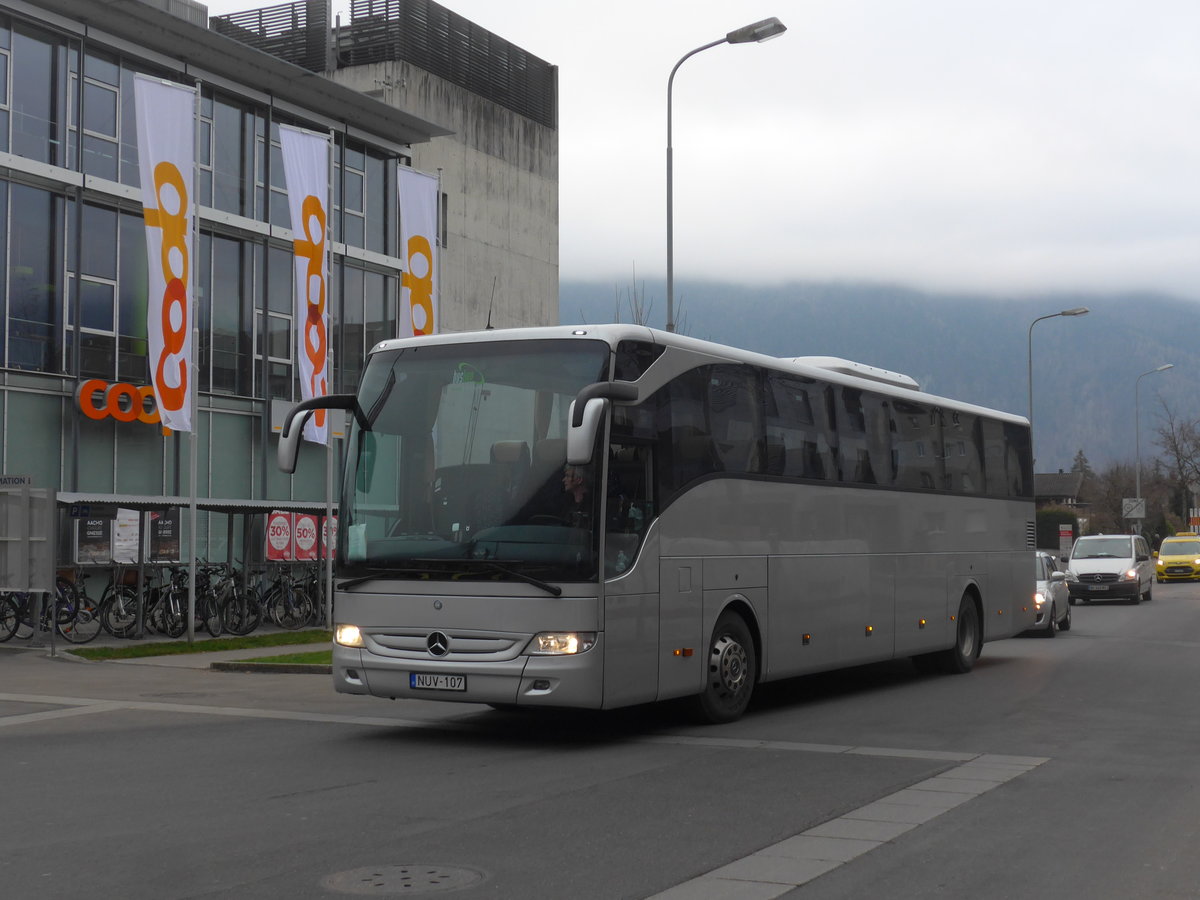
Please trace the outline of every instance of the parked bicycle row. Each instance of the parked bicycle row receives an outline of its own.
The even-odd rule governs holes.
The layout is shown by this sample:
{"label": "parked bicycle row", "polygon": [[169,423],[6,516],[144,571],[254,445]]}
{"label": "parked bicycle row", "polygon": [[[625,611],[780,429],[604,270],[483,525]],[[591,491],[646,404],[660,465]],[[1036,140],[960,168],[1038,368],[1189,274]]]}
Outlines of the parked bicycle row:
{"label": "parked bicycle row", "polygon": [[[54,594],[48,597],[39,593],[0,593],[0,643],[13,638],[28,639],[51,628],[68,643],[85,644],[104,632],[118,638],[134,638],[151,633],[179,639],[187,632],[189,599],[189,569],[184,566],[159,566],[152,569],[140,591],[136,588],[136,572],[118,567],[112,570],[107,584],[96,597],[88,586],[94,574],[83,569],[57,578]],[[319,599],[317,566],[281,567],[248,580],[229,565],[201,565],[197,567],[194,630],[216,637],[222,634],[248,635],[266,622],[291,631],[323,622],[324,611]]]}

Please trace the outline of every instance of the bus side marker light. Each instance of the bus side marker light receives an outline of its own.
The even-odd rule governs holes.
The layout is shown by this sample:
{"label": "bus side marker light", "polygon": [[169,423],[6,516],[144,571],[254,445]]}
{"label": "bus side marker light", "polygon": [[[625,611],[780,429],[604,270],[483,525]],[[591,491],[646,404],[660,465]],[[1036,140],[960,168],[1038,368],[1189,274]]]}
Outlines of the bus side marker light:
{"label": "bus side marker light", "polygon": [[873,626],[867,625],[865,628],[865,632],[866,636],[870,636],[873,632]]}
{"label": "bus side marker light", "polygon": [[919,629],[924,629],[927,623],[925,618],[920,618],[918,624]]}
{"label": "bus side marker light", "polygon": [[673,655],[677,657],[692,657],[694,652],[693,648],[678,648],[673,651]]}
{"label": "bus side marker light", "polygon": [[802,645],[809,645],[811,641],[811,634],[802,634]]}

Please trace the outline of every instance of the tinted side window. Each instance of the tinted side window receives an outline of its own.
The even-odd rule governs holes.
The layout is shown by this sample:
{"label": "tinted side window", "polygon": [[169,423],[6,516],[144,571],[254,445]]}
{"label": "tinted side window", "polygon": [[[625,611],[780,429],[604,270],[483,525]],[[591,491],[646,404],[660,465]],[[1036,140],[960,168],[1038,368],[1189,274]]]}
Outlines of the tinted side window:
{"label": "tinted side window", "polygon": [[770,474],[809,479],[836,480],[838,476],[836,456],[836,436],[830,426],[831,413],[827,406],[829,398],[824,385],[802,376],[769,373],[766,395],[766,416],[765,471]]}
{"label": "tinted side window", "polygon": [[644,341],[622,341],[618,343],[616,353],[615,376],[616,380],[631,381],[636,381],[664,351],[663,346]]}
{"label": "tinted side window", "polygon": [[938,412],[928,406],[903,400],[895,400],[893,404],[893,451],[895,458],[896,486],[909,489],[933,489],[939,486],[941,467],[939,440]]}
{"label": "tinted side window", "polygon": [[942,440],[945,474],[945,487],[953,493],[976,493],[984,490],[982,449],[977,417],[966,412],[947,411],[942,418]]}
{"label": "tinted side window", "polygon": [[757,376],[749,367],[727,366],[712,366],[709,371],[707,397],[710,429],[721,470],[733,474],[756,474],[762,472],[763,424],[763,413]]}
{"label": "tinted side window", "polygon": [[837,419],[842,478],[852,483],[891,485],[894,477],[891,443],[889,405],[885,398],[870,392],[848,387],[837,388]]}

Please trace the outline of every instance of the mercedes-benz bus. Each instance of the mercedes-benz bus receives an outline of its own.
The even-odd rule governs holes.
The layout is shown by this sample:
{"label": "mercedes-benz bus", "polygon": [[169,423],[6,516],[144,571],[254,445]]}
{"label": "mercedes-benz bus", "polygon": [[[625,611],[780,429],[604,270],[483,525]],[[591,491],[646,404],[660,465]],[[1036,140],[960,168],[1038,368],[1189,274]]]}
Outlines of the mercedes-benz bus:
{"label": "mercedes-benz bus", "polygon": [[294,472],[302,422],[316,408],[348,409],[351,422],[341,494],[335,571],[333,681],[340,692],[520,707],[611,708],[687,697],[704,720],[725,723],[742,715],[758,683],[907,656],[921,668],[967,673],[986,642],[1018,634],[1032,625],[1034,522],[1030,429],[1026,418],[924,393],[908,376],[832,357],[775,358],[634,324],[481,331],[383,341],[370,352],[357,393],[305,400],[290,411],[279,444],[280,468]]}

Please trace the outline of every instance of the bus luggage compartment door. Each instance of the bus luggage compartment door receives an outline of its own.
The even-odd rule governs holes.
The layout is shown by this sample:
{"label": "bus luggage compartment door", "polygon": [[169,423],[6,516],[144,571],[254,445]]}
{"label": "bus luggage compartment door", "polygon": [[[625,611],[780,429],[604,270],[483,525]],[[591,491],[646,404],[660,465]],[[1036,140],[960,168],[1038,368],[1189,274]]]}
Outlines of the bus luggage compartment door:
{"label": "bus luggage compartment door", "polygon": [[697,694],[702,687],[705,652],[703,629],[703,571],[701,558],[662,559],[660,574],[659,645],[658,700]]}

